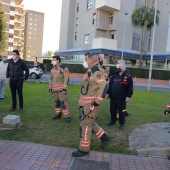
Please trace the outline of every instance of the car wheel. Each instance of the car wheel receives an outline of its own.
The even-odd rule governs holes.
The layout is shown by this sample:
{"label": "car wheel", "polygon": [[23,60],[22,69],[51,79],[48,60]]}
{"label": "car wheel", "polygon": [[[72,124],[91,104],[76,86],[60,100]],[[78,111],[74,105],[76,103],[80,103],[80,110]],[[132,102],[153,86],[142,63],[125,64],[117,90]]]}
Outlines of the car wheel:
{"label": "car wheel", "polygon": [[30,76],[32,79],[36,79],[37,77],[38,76],[34,73],[33,72]]}

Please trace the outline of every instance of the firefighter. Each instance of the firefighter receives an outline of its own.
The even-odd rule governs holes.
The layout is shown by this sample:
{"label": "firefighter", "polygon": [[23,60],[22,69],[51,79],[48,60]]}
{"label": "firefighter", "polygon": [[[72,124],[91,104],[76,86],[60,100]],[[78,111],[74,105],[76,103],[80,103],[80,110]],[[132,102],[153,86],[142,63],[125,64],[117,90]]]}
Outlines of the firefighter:
{"label": "firefighter", "polygon": [[79,101],[79,105],[82,112],[82,114],[80,126],[80,135],[81,139],[80,140],[79,149],[75,151],[72,153],[72,157],[79,157],[84,156],[89,154],[90,145],[91,141],[91,134],[93,133],[95,134],[97,138],[101,139],[101,144],[100,148],[103,150],[111,139],[111,136],[110,136],[95,122],[99,112],[100,106],[107,92],[107,88],[105,79],[102,74],[98,66],[98,60],[97,55],[93,54],[88,54],[90,55],[86,55],[85,60],[83,64],[84,67],[88,69],[86,74],[86,78],[84,78],[83,85],[81,91],[81,95]]}
{"label": "firefighter", "polygon": [[[118,60],[116,68],[117,67],[118,69],[119,64],[122,64],[120,63],[125,64],[125,60],[121,60],[123,59],[119,60]],[[126,103],[125,105],[125,110],[124,111],[125,117],[129,116],[129,113],[126,108]],[[118,121],[119,119],[119,112],[117,109],[117,114],[116,117]],[[129,70],[126,68],[127,69],[123,72],[126,73],[130,74]],[[109,122],[107,125],[110,126],[114,125],[113,124]],[[117,70],[114,74],[114,75],[117,74]]]}
{"label": "firefighter", "polygon": [[119,111],[119,122],[120,126],[119,129],[122,130],[124,129],[125,119],[126,107],[126,103],[130,101],[130,99],[133,94],[133,81],[131,75],[125,72],[126,68],[126,65],[122,63],[118,65],[117,72],[112,77],[109,83],[109,86],[108,93],[110,100],[110,108],[111,120],[108,124],[108,126],[115,125],[116,121],[117,108]]}
{"label": "firefighter", "polygon": [[[169,102],[168,102],[164,111],[164,117],[167,118],[170,113],[170,100],[169,98]],[[167,156],[168,160],[170,160],[170,155]]]}
{"label": "firefighter", "polygon": [[69,123],[71,122],[70,113],[67,101],[67,86],[69,78],[69,71],[67,67],[60,63],[61,61],[61,60],[60,56],[53,56],[53,65],[54,67],[51,71],[49,90],[50,93],[52,94],[55,101],[55,114],[53,118],[51,119],[55,120],[61,118],[62,112],[63,114],[66,122]]}
{"label": "firefighter", "polygon": [[170,98],[169,101],[167,105],[166,106],[164,113],[164,117],[167,118],[168,116],[169,113],[170,115]]}
{"label": "firefighter", "polygon": [[103,60],[101,56],[99,54],[98,56],[98,60],[99,64],[98,65],[101,72],[102,72],[105,79],[107,82],[109,79],[109,70],[104,66],[103,65]]}

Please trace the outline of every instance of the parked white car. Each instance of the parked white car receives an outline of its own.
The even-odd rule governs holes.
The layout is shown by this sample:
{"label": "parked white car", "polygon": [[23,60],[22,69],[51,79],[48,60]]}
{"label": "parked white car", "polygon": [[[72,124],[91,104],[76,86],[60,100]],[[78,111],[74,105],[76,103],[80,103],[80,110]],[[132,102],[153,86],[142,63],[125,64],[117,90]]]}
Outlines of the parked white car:
{"label": "parked white car", "polygon": [[29,76],[33,79],[37,79],[41,78],[42,74],[43,76],[42,69],[40,67],[32,65],[27,65],[29,69]]}

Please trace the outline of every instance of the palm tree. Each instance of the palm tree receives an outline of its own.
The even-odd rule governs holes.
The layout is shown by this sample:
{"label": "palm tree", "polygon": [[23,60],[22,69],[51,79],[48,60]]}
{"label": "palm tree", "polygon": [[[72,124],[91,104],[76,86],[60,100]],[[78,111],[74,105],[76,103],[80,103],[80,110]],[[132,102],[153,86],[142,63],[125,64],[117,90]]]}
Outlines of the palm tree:
{"label": "palm tree", "polygon": [[[154,25],[154,18],[155,10],[152,6],[152,8],[148,8],[147,6],[141,6],[143,7],[139,8],[134,9],[134,10],[131,17],[131,21],[133,26],[138,28],[142,28],[141,42],[140,49],[139,68],[140,67],[142,66],[142,54],[144,46],[144,36],[147,30],[151,30],[151,29]],[[160,12],[161,11],[157,10],[156,17],[156,24],[159,25],[159,16]]]}

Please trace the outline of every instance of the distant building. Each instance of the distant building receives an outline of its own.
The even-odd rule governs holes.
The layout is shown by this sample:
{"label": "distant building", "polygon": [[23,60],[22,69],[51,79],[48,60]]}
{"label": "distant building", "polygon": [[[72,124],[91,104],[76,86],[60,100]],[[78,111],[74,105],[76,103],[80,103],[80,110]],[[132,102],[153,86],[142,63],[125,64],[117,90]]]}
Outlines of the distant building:
{"label": "distant building", "polygon": [[0,7],[3,11],[4,12],[5,20],[7,25],[6,30],[6,38],[7,36],[6,48],[2,55],[5,55],[9,57],[10,59],[11,53],[14,49],[20,50],[21,56],[19,57],[23,58],[24,42],[24,32],[23,30],[25,26],[24,23],[25,23],[23,5],[21,5],[21,4],[23,0],[0,0]]}
{"label": "distant building", "polygon": [[[26,10],[25,23],[25,44],[24,59],[27,60],[33,61],[36,59],[32,56],[41,56],[42,54],[42,48],[43,38],[44,20],[44,13],[34,11],[30,10],[28,10],[27,12]],[[43,61],[41,60],[43,59],[38,59],[39,62]]]}
{"label": "distant building", "polygon": [[[141,29],[133,27],[131,23],[131,16],[134,9],[138,7],[142,7],[142,5],[146,5],[150,7],[154,7],[154,0],[62,0],[62,8],[61,19],[60,36],[59,51],[56,51],[56,53],[61,55],[66,56],[72,60],[78,60],[82,61],[84,57],[84,53],[89,50],[92,52],[100,53],[103,58],[105,63],[116,63],[115,57],[120,58],[123,49],[124,52],[124,58],[138,61],[139,55],[140,44],[141,34]],[[155,39],[154,52],[162,54],[159,55],[154,55],[154,64],[159,66],[165,68],[167,67],[168,63],[167,55],[170,55],[170,14],[169,16],[170,8],[170,0],[164,1],[159,1],[157,6],[160,13],[159,17],[160,21],[159,26],[156,26],[155,35]],[[145,33],[144,54],[144,59],[143,64],[146,65],[149,63],[150,57],[151,48],[152,30]],[[122,44],[124,39],[124,45]],[[169,62],[169,68],[170,66],[170,60]]]}

